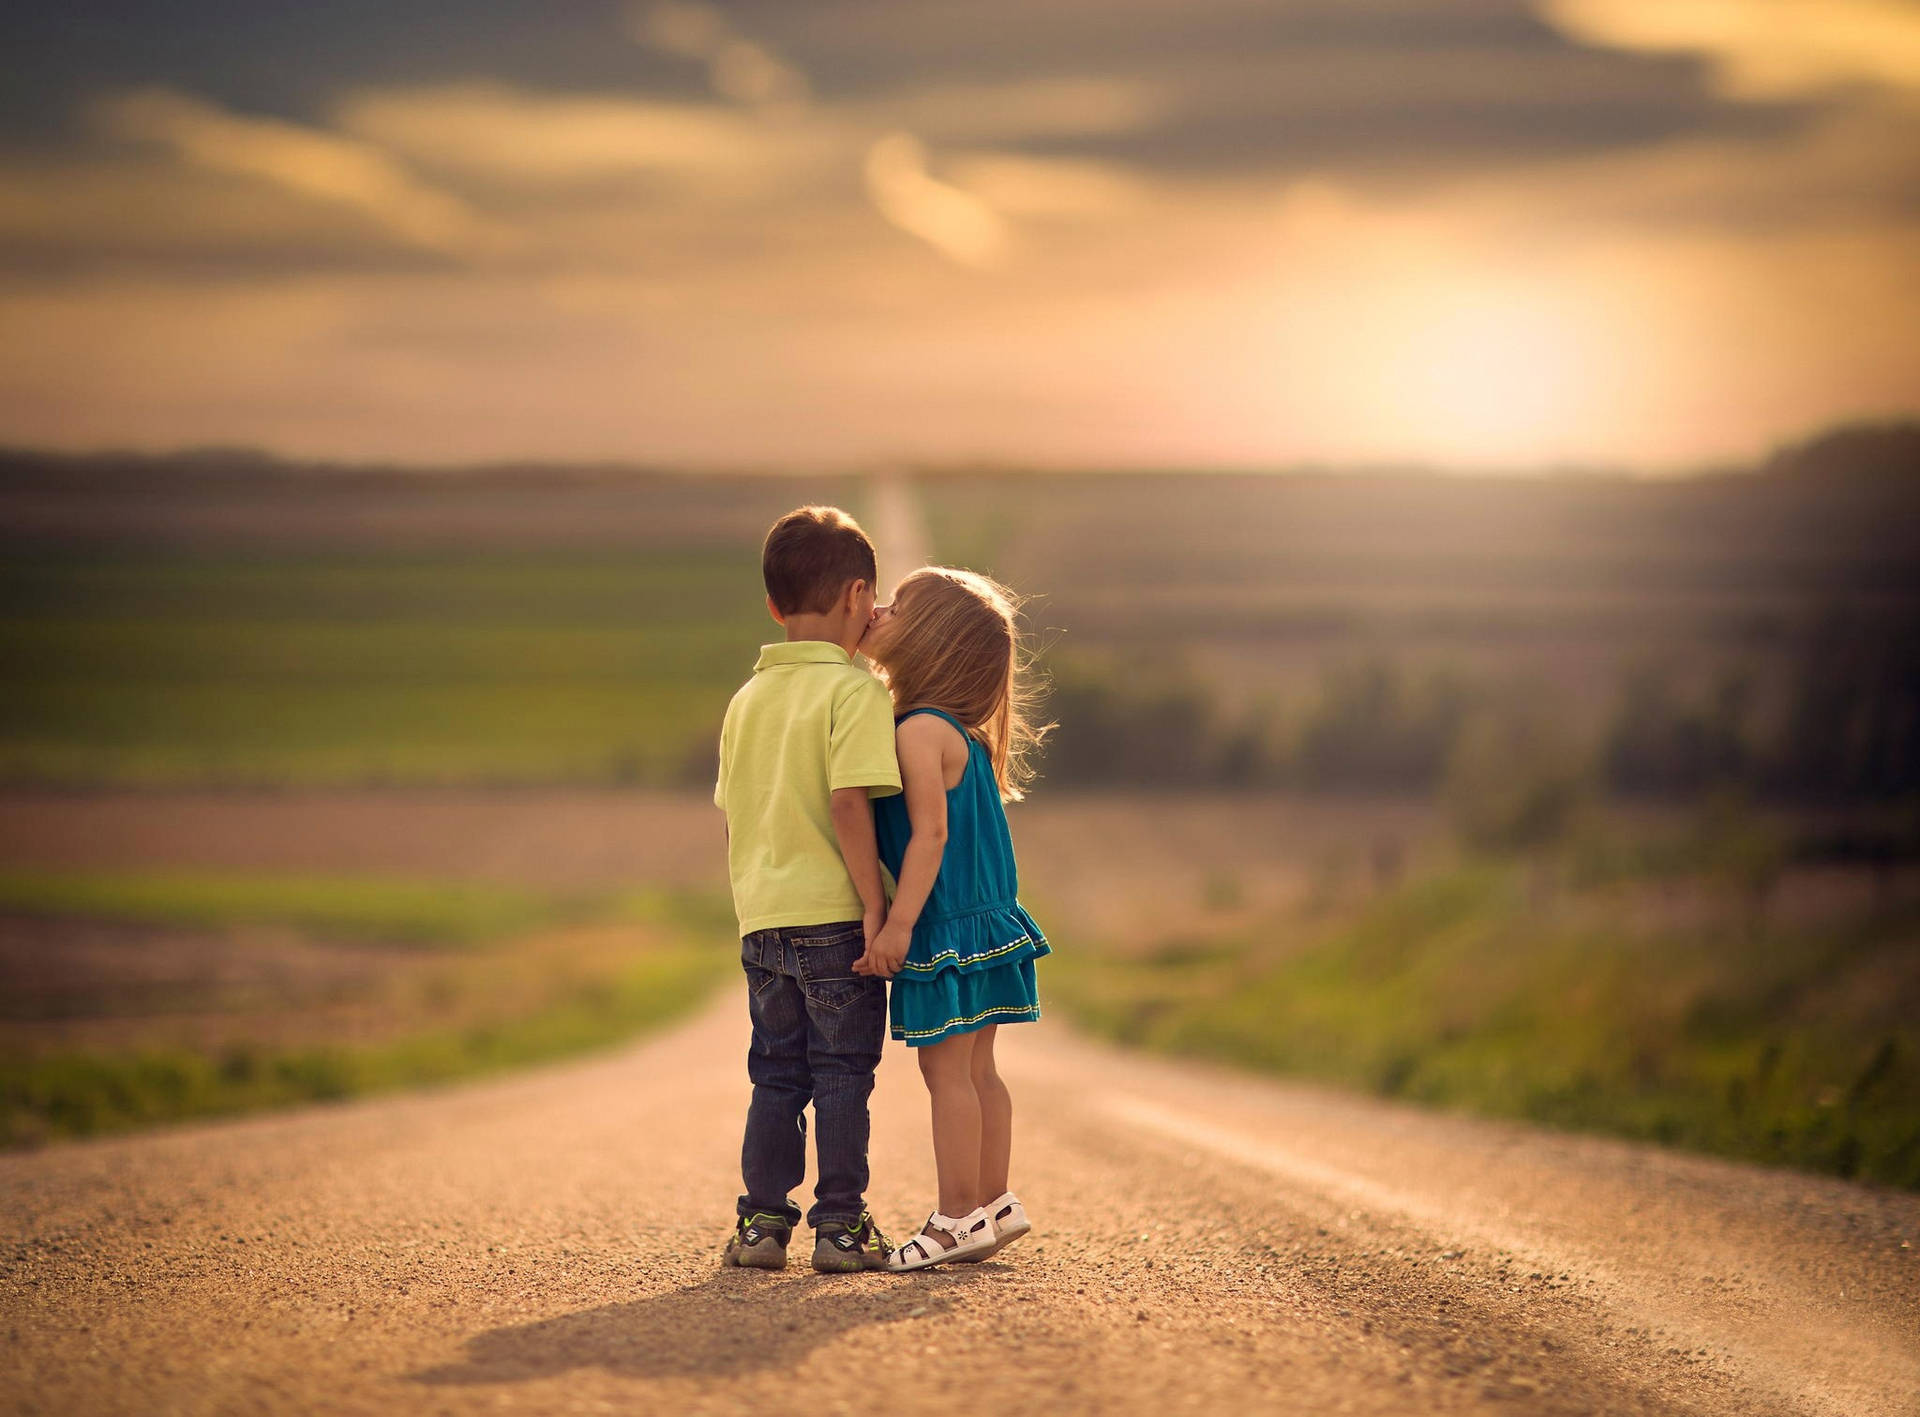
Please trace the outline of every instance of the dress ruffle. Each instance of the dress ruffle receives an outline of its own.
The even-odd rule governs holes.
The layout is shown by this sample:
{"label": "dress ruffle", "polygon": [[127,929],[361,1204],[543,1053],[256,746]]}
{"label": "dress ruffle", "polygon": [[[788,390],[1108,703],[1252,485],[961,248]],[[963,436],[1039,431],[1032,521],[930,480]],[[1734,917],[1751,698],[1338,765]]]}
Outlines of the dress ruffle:
{"label": "dress ruffle", "polygon": [[923,919],[916,928],[907,958],[890,991],[890,1033],[913,1046],[924,1046],[964,1032],[998,1024],[1036,1020],[1040,1017],[1034,961],[1052,952],[1044,935],[1018,902],[997,904],[930,921]]}
{"label": "dress ruffle", "polygon": [[1050,954],[1050,948],[1038,925],[1016,901],[999,903],[931,920],[923,917],[916,927],[899,978],[927,982],[949,972],[969,973],[1029,961]]}
{"label": "dress ruffle", "polygon": [[912,1046],[925,1046],[959,1034],[998,1024],[1032,1021],[1041,1017],[1033,955],[1017,962],[971,971],[948,969],[929,979],[915,980],[903,973],[894,979],[889,999],[891,1036]]}

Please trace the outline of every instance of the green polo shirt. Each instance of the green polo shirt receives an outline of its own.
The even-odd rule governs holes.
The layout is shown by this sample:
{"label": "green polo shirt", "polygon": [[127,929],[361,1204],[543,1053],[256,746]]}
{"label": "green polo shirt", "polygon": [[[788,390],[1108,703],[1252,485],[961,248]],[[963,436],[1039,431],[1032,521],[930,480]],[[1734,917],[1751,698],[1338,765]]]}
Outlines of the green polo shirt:
{"label": "green polo shirt", "polygon": [[890,698],[884,686],[835,643],[807,640],[763,646],[753,677],[733,696],[723,724],[715,801],[727,814],[731,886],[741,935],[778,926],[810,925],[861,919],[864,906],[842,859],[831,817],[832,791],[864,786],[873,797],[901,791]]}

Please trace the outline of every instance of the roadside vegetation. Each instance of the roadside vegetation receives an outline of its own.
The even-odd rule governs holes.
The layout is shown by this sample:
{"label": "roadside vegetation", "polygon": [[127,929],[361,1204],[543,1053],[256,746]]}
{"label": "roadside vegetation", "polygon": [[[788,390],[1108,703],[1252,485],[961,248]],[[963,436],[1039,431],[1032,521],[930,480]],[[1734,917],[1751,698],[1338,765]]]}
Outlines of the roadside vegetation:
{"label": "roadside vegetation", "polygon": [[[443,1082],[613,1045],[683,1013],[705,995],[732,963],[730,915],[723,901],[698,893],[632,893],[554,897],[469,884],[67,874],[41,881],[15,876],[0,883],[0,912],[20,937],[6,939],[8,976],[17,982],[0,1014],[0,1145],[13,1146]],[[22,954],[76,940],[91,944],[92,972],[78,992]]]}
{"label": "roadside vegetation", "polygon": [[1394,1098],[1624,1136],[1920,1189],[1920,896],[1911,874],[1877,888],[1843,867],[1792,867],[1773,832],[1723,814],[1663,842],[1588,839],[1513,856],[1473,852],[1389,886],[1361,908],[1336,913],[1305,910],[1222,933],[1204,930],[1127,952],[1067,936],[1049,971],[1049,994],[1083,1025],[1122,1043],[1331,1082]]}

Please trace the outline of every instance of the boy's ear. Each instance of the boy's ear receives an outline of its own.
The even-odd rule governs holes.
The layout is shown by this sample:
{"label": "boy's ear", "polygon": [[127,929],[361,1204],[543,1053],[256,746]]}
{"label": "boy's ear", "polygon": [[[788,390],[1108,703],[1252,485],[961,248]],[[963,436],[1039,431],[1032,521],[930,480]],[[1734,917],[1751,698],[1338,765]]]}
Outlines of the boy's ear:
{"label": "boy's ear", "polygon": [[849,615],[853,614],[857,607],[862,592],[868,588],[869,583],[862,578],[856,578],[848,584],[843,599],[843,607]]}
{"label": "boy's ear", "polygon": [[784,627],[787,620],[769,594],[765,601],[768,612],[775,623]]}

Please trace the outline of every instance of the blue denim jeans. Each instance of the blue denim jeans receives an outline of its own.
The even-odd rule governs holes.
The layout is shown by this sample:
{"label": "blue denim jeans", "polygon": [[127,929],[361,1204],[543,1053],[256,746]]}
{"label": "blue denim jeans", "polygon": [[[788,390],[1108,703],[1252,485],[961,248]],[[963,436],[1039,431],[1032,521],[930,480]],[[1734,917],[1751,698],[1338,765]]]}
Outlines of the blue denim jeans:
{"label": "blue denim jeans", "polygon": [[763,929],[743,938],[742,951],[753,1031],[747,1069],[753,1086],[742,1151],[743,1194],[737,1203],[740,1216],[761,1212],[783,1216],[796,1225],[801,1214],[789,1197],[804,1177],[807,1104],[813,1102],[819,1175],[809,1225],[835,1220],[854,1224],[865,1208],[864,1194],[868,1181],[869,1101],[888,1023],[885,984],[876,977],[853,974],[851,966],[865,948],[861,922]]}

